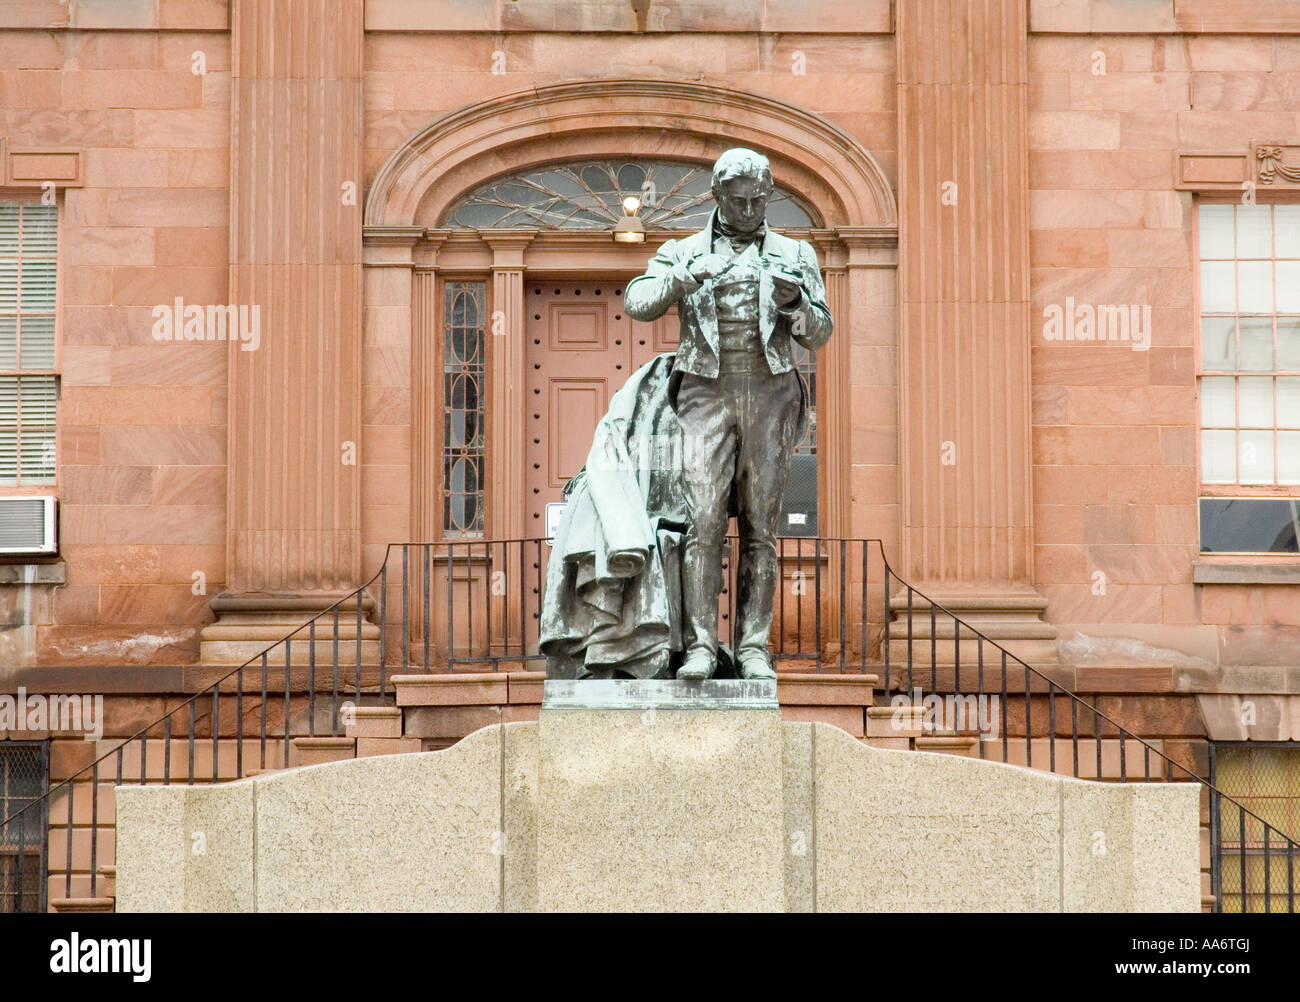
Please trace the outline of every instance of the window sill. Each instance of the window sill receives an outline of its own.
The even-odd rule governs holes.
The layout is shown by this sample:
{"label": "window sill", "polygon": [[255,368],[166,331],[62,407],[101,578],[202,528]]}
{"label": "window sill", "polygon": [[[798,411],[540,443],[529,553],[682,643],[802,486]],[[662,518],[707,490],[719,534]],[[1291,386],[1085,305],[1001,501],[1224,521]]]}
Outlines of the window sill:
{"label": "window sill", "polygon": [[28,583],[43,585],[66,585],[66,563],[62,560],[51,562],[38,562],[6,563],[0,564],[0,585],[19,585]]}
{"label": "window sill", "polygon": [[1300,584],[1300,561],[1238,562],[1199,560],[1193,564],[1193,583],[1198,584],[1244,584],[1249,585]]}

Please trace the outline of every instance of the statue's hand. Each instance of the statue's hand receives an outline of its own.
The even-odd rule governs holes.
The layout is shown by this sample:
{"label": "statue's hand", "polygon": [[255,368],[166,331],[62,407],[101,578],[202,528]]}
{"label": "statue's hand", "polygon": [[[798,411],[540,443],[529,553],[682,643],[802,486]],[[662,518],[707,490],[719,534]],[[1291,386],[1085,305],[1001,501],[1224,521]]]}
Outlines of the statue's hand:
{"label": "statue's hand", "polygon": [[688,270],[694,279],[701,282],[711,279],[715,279],[731,267],[732,262],[720,255],[710,253],[698,256],[689,263]]}
{"label": "statue's hand", "polygon": [[791,306],[798,301],[802,292],[802,283],[794,276],[787,272],[774,272],[773,277],[774,298],[778,306],[783,307]]}

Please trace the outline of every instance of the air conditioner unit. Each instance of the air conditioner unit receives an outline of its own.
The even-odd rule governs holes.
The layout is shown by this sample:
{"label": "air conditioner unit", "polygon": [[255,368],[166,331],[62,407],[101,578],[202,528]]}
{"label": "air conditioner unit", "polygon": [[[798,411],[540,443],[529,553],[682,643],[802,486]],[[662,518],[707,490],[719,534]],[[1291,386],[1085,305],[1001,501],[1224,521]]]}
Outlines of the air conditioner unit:
{"label": "air conditioner unit", "polygon": [[56,528],[56,498],[51,496],[40,497],[26,496],[0,497],[0,556],[24,554],[52,554],[57,551]]}

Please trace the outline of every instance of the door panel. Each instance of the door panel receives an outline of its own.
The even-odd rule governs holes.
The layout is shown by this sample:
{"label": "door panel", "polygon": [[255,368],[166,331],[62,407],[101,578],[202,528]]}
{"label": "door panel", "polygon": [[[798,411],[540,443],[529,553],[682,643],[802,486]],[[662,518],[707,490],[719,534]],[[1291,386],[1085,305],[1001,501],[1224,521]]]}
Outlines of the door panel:
{"label": "door panel", "polygon": [[556,378],[549,381],[550,446],[548,452],[548,480],[546,486],[553,489],[562,489],[566,482],[582,468],[588,454],[594,429],[607,409],[610,390],[605,380]]}
{"label": "door panel", "polygon": [[653,323],[634,322],[623,313],[623,281],[534,281],[526,288],[527,373],[529,410],[523,416],[529,431],[526,441],[526,522],[529,536],[545,532],[545,505],[562,500],[562,486],[585,463],[596,425],[607,409],[610,399],[632,372],[660,353],[676,350],[678,335],[676,308]]}

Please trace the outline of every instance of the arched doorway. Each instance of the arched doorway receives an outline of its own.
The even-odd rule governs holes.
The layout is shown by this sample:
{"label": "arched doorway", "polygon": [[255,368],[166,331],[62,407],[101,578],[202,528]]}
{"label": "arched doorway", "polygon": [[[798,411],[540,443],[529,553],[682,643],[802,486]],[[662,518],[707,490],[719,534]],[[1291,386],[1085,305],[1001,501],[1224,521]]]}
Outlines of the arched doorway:
{"label": "arched doorway", "polygon": [[[395,334],[408,317],[411,382],[411,538],[518,538],[545,535],[545,509],[589,445],[591,428],[612,393],[647,351],[672,350],[676,335],[671,319],[641,332],[614,305],[627,278],[640,274],[659,242],[704,224],[691,218],[691,191],[648,218],[646,243],[615,243],[609,229],[622,169],[679,172],[667,186],[694,172],[697,197],[719,152],[743,144],[766,153],[783,196],[774,205],[776,227],[813,242],[821,261],[837,335],[806,367],[818,373],[814,495],[803,502],[821,536],[849,534],[850,344],[854,337],[851,304],[870,301],[868,269],[893,269],[898,227],[892,191],[875,161],[846,133],[810,112],[758,95],[677,81],[600,80],[543,87],[483,102],[433,122],[391,155],[369,187],[365,215],[367,294],[384,289],[383,324]],[[582,184],[574,166],[614,172],[607,193]],[[580,225],[547,225],[557,217]]]}

